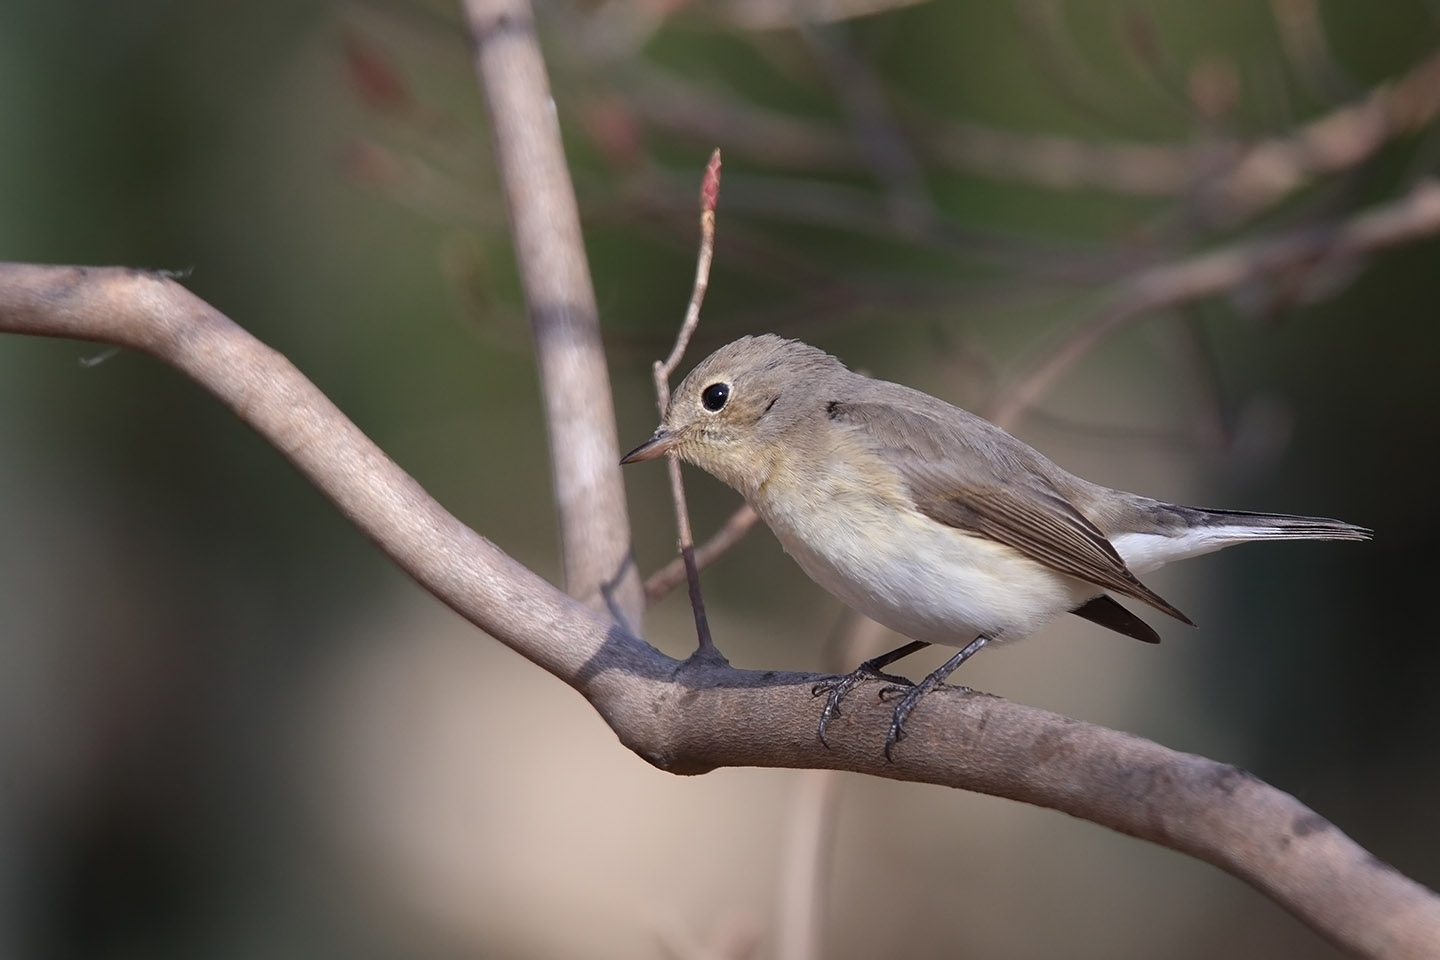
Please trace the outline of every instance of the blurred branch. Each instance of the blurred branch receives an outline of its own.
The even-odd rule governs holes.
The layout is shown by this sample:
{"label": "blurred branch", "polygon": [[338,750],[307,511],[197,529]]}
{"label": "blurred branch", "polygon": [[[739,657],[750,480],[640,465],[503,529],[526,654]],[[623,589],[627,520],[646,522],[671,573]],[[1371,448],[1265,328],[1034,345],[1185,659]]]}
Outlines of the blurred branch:
{"label": "blurred branch", "polygon": [[[1151,144],[1120,140],[1104,141],[1015,133],[980,124],[938,119],[916,108],[902,110],[911,141],[922,156],[956,171],[997,180],[1028,183],[1059,190],[1096,189],[1125,195],[1182,196],[1196,192],[1223,208],[1220,212],[1232,218],[1270,206],[1320,176],[1350,169],[1372,156],[1390,140],[1419,131],[1440,116],[1440,51],[1434,52],[1400,76],[1369,91],[1366,95],[1278,136],[1252,141],[1209,139],[1194,145]],[[827,124],[757,107],[700,88],[664,70],[644,70],[626,89],[627,99],[647,122],[709,142],[726,143],[726,150],[765,161],[809,169],[857,169],[866,166],[859,147]]]}
{"label": "blurred branch", "polygon": [[831,22],[869,16],[920,3],[926,0],[726,0],[715,7],[742,29],[762,31],[799,27],[808,24]]}
{"label": "blurred branch", "polygon": [[1398,78],[1373,88],[1365,97],[1297,126],[1283,135],[1250,142],[1213,139],[1194,146],[1151,145],[1121,142],[1090,142],[1058,137],[1013,134],[973,124],[939,124],[933,146],[939,159],[957,169],[997,179],[1029,182],[1057,189],[1098,189],[1125,194],[1164,196],[1198,192],[1201,199],[1219,204],[1224,217],[1236,218],[1274,204],[1321,175],[1349,170],[1375,154],[1389,140],[1421,130],[1440,115],[1440,51],[1435,51]]}
{"label": "blurred branch", "polygon": [[1435,51],[1400,77],[1376,87],[1361,99],[1299,126],[1286,136],[1261,140],[1240,151],[1237,159],[1206,193],[1230,205],[1250,210],[1271,204],[1323,174],[1347,171],[1374,155],[1389,140],[1417,132],[1434,121],[1440,110],[1440,51]]}
{"label": "blurred branch", "polygon": [[[782,842],[775,923],[774,957],[778,960],[816,960],[827,955],[824,934],[826,923],[826,891],[833,859],[840,776],[836,770],[819,769],[802,771],[793,787]],[[887,634],[885,627],[848,609],[835,643],[830,644],[826,659],[828,669],[839,671],[880,651],[879,639]]]}
{"label": "blurred branch", "polygon": [[1195,104],[1181,70],[1164,43],[1161,33],[1148,11],[1132,5],[1119,12],[1119,22],[1116,27],[1125,48],[1154,89],[1168,101],[1169,108],[1188,112]]}
{"label": "blurred branch", "polygon": [[1072,30],[1067,21],[1064,0],[1014,0],[1015,11],[1028,33],[1036,56],[1038,72],[1048,81],[1053,94],[1072,109],[1101,125],[1113,129],[1135,129],[1135,119],[1115,93],[1078,53]]}
{"label": "blurred branch", "polygon": [[595,298],[582,238],[574,192],[565,161],[558,122],[528,0],[466,0],[465,10],[476,51],[477,70],[489,102],[499,168],[510,212],[517,261],[531,321],[541,382],[562,544],[566,589],[589,604],[604,604],[612,615],[639,632],[645,600],[631,552],[627,507],[620,473],[617,429]]}
{"label": "blurred branch", "polygon": [[1003,426],[1011,423],[1096,345],[1126,325],[1157,309],[1237,290],[1254,280],[1294,270],[1317,272],[1386,247],[1408,242],[1440,231],[1440,181],[1425,180],[1397,201],[1368,210],[1338,224],[1304,228],[1223,248],[1171,264],[1149,269],[1120,284],[1111,294],[1109,304],[1091,318],[1075,325],[1068,335],[1001,392],[986,416]]}
{"label": "blurred branch", "polygon": [[[849,231],[868,238],[883,237],[950,253],[965,261],[1070,282],[1094,282],[1098,277],[1110,277],[1123,267],[1133,265],[1135,251],[969,224],[941,214],[905,224],[896,223],[885,200],[871,190],[827,181],[731,174],[727,179],[727,208],[736,215],[762,220],[809,224]],[[690,207],[688,180],[657,168],[632,176],[618,201],[632,208],[644,205],[672,210]]]}
{"label": "blurred branch", "polygon": [[777,927],[774,954],[777,960],[817,960],[824,956],[825,890],[833,855],[834,829],[838,797],[838,773],[833,770],[805,770],[800,772],[792,789],[780,860],[781,869],[778,902],[775,917]]}
{"label": "blurred branch", "polygon": [[1355,84],[1345,77],[1331,54],[1330,46],[1317,0],[1270,0],[1271,12],[1286,59],[1309,95],[1318,101],[1333,101],[1354,88]]}
{"label": "blurred branch", "polygon": [[[753,528],[759,516],[747,503],[736,510],[710,539],[694,549],[694,559],[697,571],[702,570],[740,541]],[[687,579],[686,568],[683,556],[676,558],[646,579],[644,586],[647,602],[653,604]]]}
{"label": "blurred branch", "polygon": [[826,27],[809,26],[802,29],[802,36],[836,93],[845,115],[851,141],[883,192],[891,221],[904,233],[919,233],[923,225],[938,217],[924,178],[924,171],[892,114],[883,84],[862,56],[854,50],[844,24]]}
{"label": "blurred branch", "polygon": [[154,356],[199,383],[266,439],[401,568],[455,612],[583,694],[626,746],[662,770],[695,775],[724,765],[845,769],[888,778],[936,783],[1050,807],[1209,861],[1262,890],[1344,951],[1363,957],[1425,956],[1440,939],[1440,898],[1377,860],[1305,805],[1232,766],[1172,751],[1142,739],[960,688],[941,688],[912,716],[904,748],[892,764],[882,749],[892,710],[877,698],[857,698],[832,726],[828,750],[816,737],[815,675],[745,671],[705,661],[677,662],[649,646],[623,625],[563,594],[444,510],[287,361],[176,283],[136,269],[0,265],[0,331],[115,344]]}
{"label": "blurred branch", "polygon": [[760,955],[763,931],[758,920],[746,911],[733,909],[711,917],[710,927],[702,932],[692,929],[672,913],[659,913],[650,920],[656,929],[658,944],[664,956],[673,960],[750,960]]}
{"label": "blurred branch", "polygon": [[689,81],[683,74],[641,63],[626,63],[619,79],[622,99],[645,123],[701,143],[724,143],[727,154],[762,159],[769,164],[805,170],[855,170],[862,164],[854,145],[831,124],[753,105]]}

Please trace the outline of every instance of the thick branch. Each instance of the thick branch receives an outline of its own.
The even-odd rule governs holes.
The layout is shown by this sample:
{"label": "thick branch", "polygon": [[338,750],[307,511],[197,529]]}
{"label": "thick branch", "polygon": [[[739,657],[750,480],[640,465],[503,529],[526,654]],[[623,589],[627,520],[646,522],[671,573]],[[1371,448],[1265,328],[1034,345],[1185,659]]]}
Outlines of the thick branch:
{"label": "thick branch", "polygon": [[603,602],[610,612],[638,631],[644,607],[642,585],[631,555],[629,523],[620,469],[617,430],[594,293],[584,249],[574,191],[565,162],[559,126],[527,0],[468,0],[465,6],[476,51],[477,68],[490,105],[497,156],[510,212],[517,258],[530,315],[542,385],[562,543],[566,589],[591,605]]}
{"label": "thick branch", "polygon": [[727,765],[834,768],[963,788],[1053,808],[1204,859],[1255,885],[1347,952],[1369,957],[1423,957],[1440,941],[1440,898],[1378,861],[1322,818],[1289,796],[1230,766],[1175,752],[1138,738],[980,694],[945,688],[930,696],[911,719],[903,749],[892,764],[882,754],[891,707],[872,697],[853,697],[831,728],[832,750],[818,744],[812,675],[748,672],[704,663],[685,665],[666,657],[602,614],[564,595],[449,514],[340,413],[293,365],[171,280],[132,270],[0,265],[0,330],[118,344],[155,356],[198,382],[272,443],[354,523],[422,586],[467,619],[585,695],[625,744],[662,769],[692,774]]}

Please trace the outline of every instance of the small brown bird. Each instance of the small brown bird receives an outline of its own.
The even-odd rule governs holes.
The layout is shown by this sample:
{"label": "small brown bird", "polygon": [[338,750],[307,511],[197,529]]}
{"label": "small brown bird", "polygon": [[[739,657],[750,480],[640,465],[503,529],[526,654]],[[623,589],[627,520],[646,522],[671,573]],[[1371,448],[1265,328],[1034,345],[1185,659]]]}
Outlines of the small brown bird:
{"label": "small brown bird", "polygon": [[[846,693],[868,677],[887,680],[882,696],[901,693],[885,746],[888,757],[916,703],[986,643],[1022,638],[1067,612],[1145,642],[1159,642],[1156,632],[1109,594],[1136,599],[1190,625],[1191,620],[1137,579],[1166,563],[1250,540],[1366,540],[1372,531],[1336,520],[1180,506],[1093,484],[1063,470],[1011,434],[975,415],[914,389],[852,373],[835,357],[798,341],[763,334],[731,342],[702,361],[678,386],[654,435],[622,459],[627,464],[673,452],[741,492],[808,576],[849,606],[914,641],[864,663],[850,674],[816,685],[815,694],[828,693],[819,726],[820,739]],[[932,643],[962,648],[918,685],[883,672],[883,668]]]}

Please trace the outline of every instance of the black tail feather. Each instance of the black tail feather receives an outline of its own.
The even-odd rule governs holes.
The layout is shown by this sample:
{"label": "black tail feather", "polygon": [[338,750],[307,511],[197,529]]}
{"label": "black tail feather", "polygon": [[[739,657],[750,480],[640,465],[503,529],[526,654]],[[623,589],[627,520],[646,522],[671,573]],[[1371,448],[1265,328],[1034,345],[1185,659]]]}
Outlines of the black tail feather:
{"label": "black tail feather", "polygon": [[1122,634],[1147,643],[1160,643],[1160,637],[1153,628],[1109,595],[1102,595],[1087,602],[1071,612],[1075,615]]}

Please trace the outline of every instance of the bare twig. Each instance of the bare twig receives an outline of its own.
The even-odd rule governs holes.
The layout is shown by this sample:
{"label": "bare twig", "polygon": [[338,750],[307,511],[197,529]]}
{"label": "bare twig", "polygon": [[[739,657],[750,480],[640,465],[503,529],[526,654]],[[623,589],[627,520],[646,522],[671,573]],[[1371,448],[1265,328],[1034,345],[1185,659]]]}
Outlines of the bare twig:
{"label": "bare twig", "polygon": [[1310,267],[1327,260],[1343,261],[1440,231],[1440,181],[1425,180],[1397,201],[1371,209],[1332,226],[1302,228],[1280,235],[1234,245],[1145,271],[1116,287],[1106,306],[1088,320],[1074,326],[1073,331],[999,393],[987,416],[1000,425],[1010,425],[1080,359],[1087,355],[1099,342],[1152,311],[1233,290],[1249,281],[1296,267]]}
{"label": "bare twig", "polygon": [[[692,292],[682,324],[674,345],[666,359],[655,363],[653,372],[659,410],[663,418],[670,402],[669,380],[680,362],[698,324],[701,307],[707,287],[714,248],[715,212],[720,182],[721,154],[717,148],[712,153],[704,174],[700,193],[701,237]],[[695,656],[704,660],[723,663],[724,659],[714,644],[710,632],[699,581],[699,573],[679,458],[672,451],[666,458],[676,518],[678,541],[697,631],[698,647]]]}
{"label": "bare twig", "polygon": [[662,416],[669,399],[668,381],[679,365],[698,324],[700,311],[708,287],[709,273],[714,250],[715,211],[720,183],[721,163],[721,152],[717,149],[712,152],[703,177],[700,195],[701,219],[701,237],[692,292],[682,324],[670,353],[664,361],[656,362],[655,372],[659,380]]}
{"label": "bare twig", "polygon": [[[758,520],[758,515],[749,504],[744,504],[736,510],[709,539],[695,548],[693,554],[697,572],[707,567],[746,536]],[[682,556],[676,558],[646,579],[644,586],[648,603],[654,604],[687,579],[686,565]]]}
{"label": "bare twig", "polygon": [[519,268],[531,319],[543,395],[562,544],[566,590],[589,603],[603,606],[634,630],[640,630],[644,605],[642,586],[631,555],[627,507],[618,465],[619,451],[613,404],[592,283],[584,250],[575,198],[565,161],[555,112],[528,0],[467,0],[465,8],[476,53],[477,67],[492,113],[495,147],[510,213]]}
{"label": "bare twig", "polygon": [[566,596],[446,512],[287,361],[169,279],[134,270],[0,265],[0,331],[111,343],[153,355],[201,384],[287,457],[336,507],[416,581],[472,623],[582,693],[628,747],[660,769],[693,774],[728,765],[846,769],[888,778],[932,782],[1043,805],[1176,849],[1221,867],[1266,893],[1340,948],[1361,957],[1425,957],[1440,940],[1440,897],[1388,867],[1299,801],[1235,768],[1009,701],[949,688],[937,690],[911,718],[905,748],[889,763],[881,750],[892,709],[877,698],[856,698],[832,726],[829,750],[815,738],[814,675],[745,671],[709,662],[671,660],[607,616]]}

